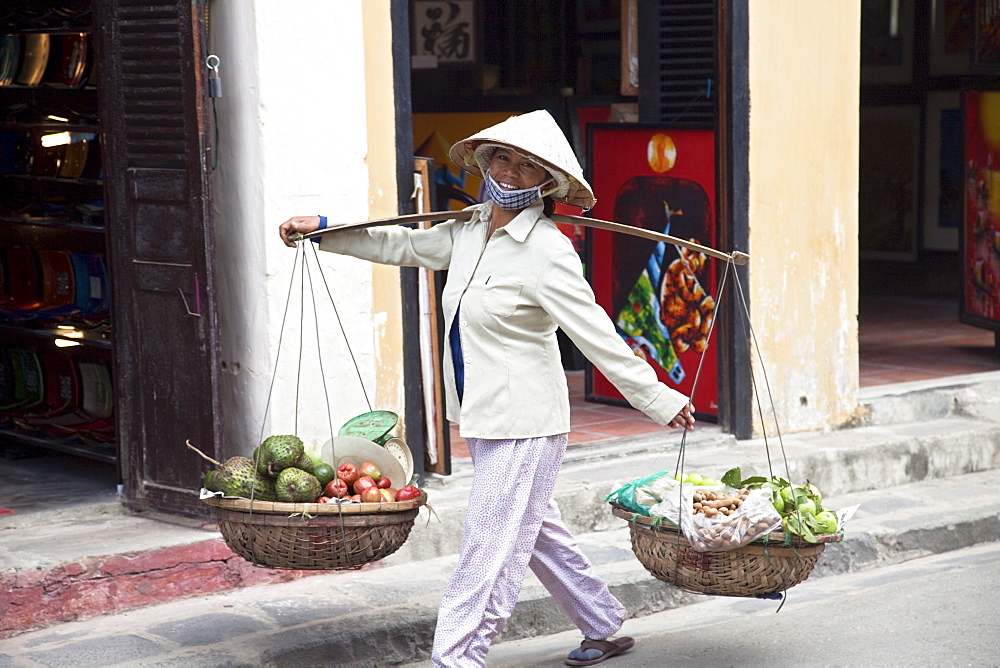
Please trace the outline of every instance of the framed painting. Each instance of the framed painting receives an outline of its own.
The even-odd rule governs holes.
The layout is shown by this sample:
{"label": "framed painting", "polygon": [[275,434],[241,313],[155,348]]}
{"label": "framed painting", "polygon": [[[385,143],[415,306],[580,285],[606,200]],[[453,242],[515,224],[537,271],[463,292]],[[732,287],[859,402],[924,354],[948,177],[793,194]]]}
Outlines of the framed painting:
{"label": "framed painting", "polygon": [[959,319],[966,323],[1000,332],[1000,171],[993,158],[1000,149],[1000,92],[966,92],[964,98],[965,144],[964,159],[968,170],[963,188],[965,207],[961,254],[963,258],[962,302]]}
{"label": "framed painting", "polygon": [[[718,416],[718,390],[716,335],[711,327],[715,317],[716,263],[702,254],[655,241],[590,229],[586,267],[598,303],[608,312],[618,332],[636,355],[647,360],[663,383],[691,397],[702,419]],[[715,133],[711,130],[683,129],[646,124],[590,124],[588,143],[588,170],[598,201],[591,214],[596,218],[663,232],[712,247],[716,245]],[[590,400],[624,404],[622,395],[596,368],[586,366],[586,396]]]}
{"label": "framed painting", "polygon": [[1000,4],[995,0],[975,0],[975,14],[973,26],[973,43],[971,65],[971,69],[974,73],[985,74],[993,74],[1000,73]]}
{"label": "framed painting", "polygon": [[956,251],[960,248],[958,236],[963,216],[963,146],[964,122],[961,109],[961,99],[959,91],[930,91],[928,95],[925,110],[925,134],[923,205],[923,249]]}
{"label": "framed painting", "polygon": [[861,84],[908,83],[913,79],[914,2],[901,2],[897,0],[862,0],[861,25]]}
{"label": "framed painting", "polygon": [[917,261],[917,236],[918,198],[920,174],[920,107],[916,105],[862,107],[860,115],[859,248],[862,258],[904,261]]}
{"label": "framed painting", "polygon": [[969,73],[974,16],[974,10],[969,0],[932,0],[932,10],[929,31],[928,67],[930,76],[964,75]]}

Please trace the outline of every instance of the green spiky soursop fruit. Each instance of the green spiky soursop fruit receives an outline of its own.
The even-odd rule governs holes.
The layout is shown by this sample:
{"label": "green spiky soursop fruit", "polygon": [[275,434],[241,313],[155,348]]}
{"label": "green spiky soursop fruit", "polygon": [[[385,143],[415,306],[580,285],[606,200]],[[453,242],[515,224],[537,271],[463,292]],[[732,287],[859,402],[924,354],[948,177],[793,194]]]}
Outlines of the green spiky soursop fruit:
{"label": "green spiky soursop fruit", "polygon": [[314,473],[315,461],[306,453],[304,451],[302,455],[294,465],[294,467],[310,473]]}
{"label": "green spiky soursop fruit", "polygon": [[212,492],[222,492],[214,478],[222,472],[217,469],[213,469],[206,472],[203,478],[203,488]]}
{"label": "green spiky soursop fruit", "polygon": [[225,495],[259,500],[272,501],[276,499],[275,495],[274,482],[257,471],[252,461],[245,457],[238,456],[229,458],[220,470],[216,471],[209,482],[219,489],[211,491],[221,491]]}
{"label": "green spiky soursop fruit", "polygon": [[314,503],[321,494],[322,488],[317,478],[311,474],[295,467],[289,467],[280,472],[275,481],[275,493],[278,501],[297,503]]}
{"label": "green spiky soursop fruit", "polygon": [[282,470],[295,466],[304,453],[304,445],[301,439],[293,435],[271,435],[258,448],[256,459],[258,472],[275,478]]}

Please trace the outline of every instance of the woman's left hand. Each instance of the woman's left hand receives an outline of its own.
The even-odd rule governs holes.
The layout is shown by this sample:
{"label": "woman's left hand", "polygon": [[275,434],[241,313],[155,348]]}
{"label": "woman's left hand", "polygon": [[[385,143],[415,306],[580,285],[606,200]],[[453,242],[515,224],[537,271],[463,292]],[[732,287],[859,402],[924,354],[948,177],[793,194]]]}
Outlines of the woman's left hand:
{"label": "woman's left hand", "polygon": [[684,428],[688,430],[693,430],[695,422],[694,412],[695,412],[694,406],[689,402],[682,410],[667,426],[674,428]]}

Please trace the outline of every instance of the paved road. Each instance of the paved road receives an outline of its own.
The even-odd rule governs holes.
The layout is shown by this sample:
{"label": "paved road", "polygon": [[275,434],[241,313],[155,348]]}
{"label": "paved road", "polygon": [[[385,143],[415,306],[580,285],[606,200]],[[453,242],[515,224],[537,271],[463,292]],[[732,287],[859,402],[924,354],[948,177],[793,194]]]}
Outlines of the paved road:
{"label": "paved road", "polygon": [[[741,667],[864,666],[868,668],[887,666],[1000,666],[1000,543],[992,543],[859,573],[808,580],[788,592],[788,599],[776,615],[777,602],[712,596],[703,603],[627,621],[622,633],[636,637],[636,645],[629,653],[600,664],[609,668],[655,667]],[[581,638],[574,632],[495,645],[488,657],[490,668],[556,667]]]}

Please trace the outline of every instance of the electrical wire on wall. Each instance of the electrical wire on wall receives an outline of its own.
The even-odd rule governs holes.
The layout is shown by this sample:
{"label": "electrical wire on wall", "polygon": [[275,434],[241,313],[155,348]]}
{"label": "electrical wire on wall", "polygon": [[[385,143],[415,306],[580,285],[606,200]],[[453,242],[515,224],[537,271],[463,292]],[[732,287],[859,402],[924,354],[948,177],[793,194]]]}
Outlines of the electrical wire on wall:
{"label": "electrical wire on wall", "polygon": [[216,100],[222,97],[222,83],[219,71],[221,60],[218,55],[211,53],[211,0],[204,0],[204,27],[203,34],[204,40],[202,52],[208,54],[205,60],[205,65],[208,70],[208,77],[207,81],[209,98],[211,102],[212,114],[213,137],[211,144],[205,149],[212,152],[211,168],[212,172],[217,169],[219,161],[219,127]]}

